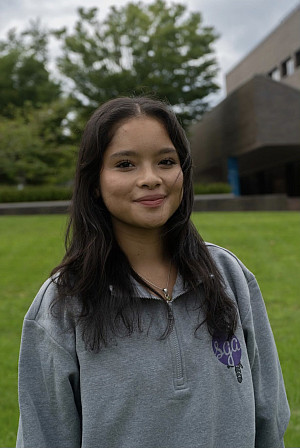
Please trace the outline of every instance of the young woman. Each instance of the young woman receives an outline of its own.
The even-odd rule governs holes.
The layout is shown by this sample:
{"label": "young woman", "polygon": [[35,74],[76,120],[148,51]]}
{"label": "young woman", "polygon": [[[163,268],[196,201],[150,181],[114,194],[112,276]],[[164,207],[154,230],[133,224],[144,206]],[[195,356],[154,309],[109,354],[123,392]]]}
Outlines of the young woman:
{"label": "young woman", "polygon": [[81,143],[66,242],[66,253],[60,265],[53,270],[51,277],[42,287],[25,317],[21,345],[19,369],[20,418],[17,447],[60,448],[230,448],[275,448],[284,447],[283,438],[289,419],[289,410],[275,344],[263,301],[254,276],[233,254],[212,244],[205,244],[190,221],[193,202],[191,175],[192,163],[187,139],[175,116],[166,104],[147,98],[119,98],[102,105],[88,121]]}

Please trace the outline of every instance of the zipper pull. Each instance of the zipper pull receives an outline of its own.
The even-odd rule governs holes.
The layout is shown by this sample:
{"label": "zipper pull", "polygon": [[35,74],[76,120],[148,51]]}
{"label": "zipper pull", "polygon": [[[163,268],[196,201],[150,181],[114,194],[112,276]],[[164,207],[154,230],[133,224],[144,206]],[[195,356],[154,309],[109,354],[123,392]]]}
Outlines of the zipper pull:
{"label": "zipper pull", "polygon": [[169,294],[167,288],[163,288],[163,293],[165,297],[165,299],[168,303],[169,302],[173,299],[172,298]]}

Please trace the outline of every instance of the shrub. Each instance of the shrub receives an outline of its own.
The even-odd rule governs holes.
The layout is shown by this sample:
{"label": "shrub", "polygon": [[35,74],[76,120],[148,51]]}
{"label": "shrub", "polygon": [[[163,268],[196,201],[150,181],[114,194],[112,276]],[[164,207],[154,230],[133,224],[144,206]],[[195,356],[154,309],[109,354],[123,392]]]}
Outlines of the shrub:
{"label": "shrub", "polygon": [[44,201],[67,200],[71,199],[72,191],[71,187],[66,187],[50,186],[45,185],[41,186],[27,186],[22,189],[19,189],[15,186],[0,186],[0,203],[17,202],[25,202]]}
{"label": "shrub", "polygon": [[[10,186],[0,185],[0,203],[17,202],[51,201],[60,200],[71,200],[72,188],[70,187],[61,187],[49,185],[35,186],[27,186],[20,190],[15,186]],[[194,194],[222,194],[231,192],[231,188],[228,184],[222,183],[203,184],[197,183],[194,186]]]}
{"label": "shrub", "polygon": [[226,194],[231,193],[231,187],[229,184],[225,183],[210,183],[206,184],[196,183],[194,185],[194,191],[195,195],[208,194]]}

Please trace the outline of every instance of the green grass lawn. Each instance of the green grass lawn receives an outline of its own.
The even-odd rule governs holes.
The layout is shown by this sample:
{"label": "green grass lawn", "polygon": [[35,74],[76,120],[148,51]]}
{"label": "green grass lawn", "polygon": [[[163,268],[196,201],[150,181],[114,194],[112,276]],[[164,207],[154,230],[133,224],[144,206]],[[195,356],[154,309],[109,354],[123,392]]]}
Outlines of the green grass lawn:
{"label": "green grass lawn", "polygon": [[[247,212],[245,213],[194,213],[193,219],[202,236],[206,240],[223,246],[234,252],[256,276],[264,296],[278,349],[292,413],[292,417],[285,439],[287,448],[300,446],[300,377],[297,372],[299,363],[298,356],[300,349],[299,327],[300,321],[300,259],[299,255],[300,241],[300,214],[289,212]],[[0,447],[14,447],[18,417],[17,392],[17,364],[22,322],[24,316],[39,287],[48,276],[52,268],[59,262],[63,252],[63,239],[66,216],[44,216],[4,217],[0,218],[0,288],[1,292],[0,311],[0,363],[1,367],[0,386]]]}

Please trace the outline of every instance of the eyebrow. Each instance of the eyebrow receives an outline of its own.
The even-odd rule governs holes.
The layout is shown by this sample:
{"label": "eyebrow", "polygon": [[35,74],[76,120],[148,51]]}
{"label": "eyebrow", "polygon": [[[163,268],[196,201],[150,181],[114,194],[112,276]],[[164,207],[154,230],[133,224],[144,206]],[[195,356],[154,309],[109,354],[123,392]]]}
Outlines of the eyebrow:
{"label": "eyebrow", "polygon": [[[125,150],[123,151],[117,152],[112,154],[110,157],[111,158],[128,157],[133,156],[137,156],[138,154],[138,152],[131,150]],[[176,149],[166,147],[168,148],[163,148],[158,151],[157,154],[158,155],[171,154],[173,153],[177,154],[177,153]]]}

